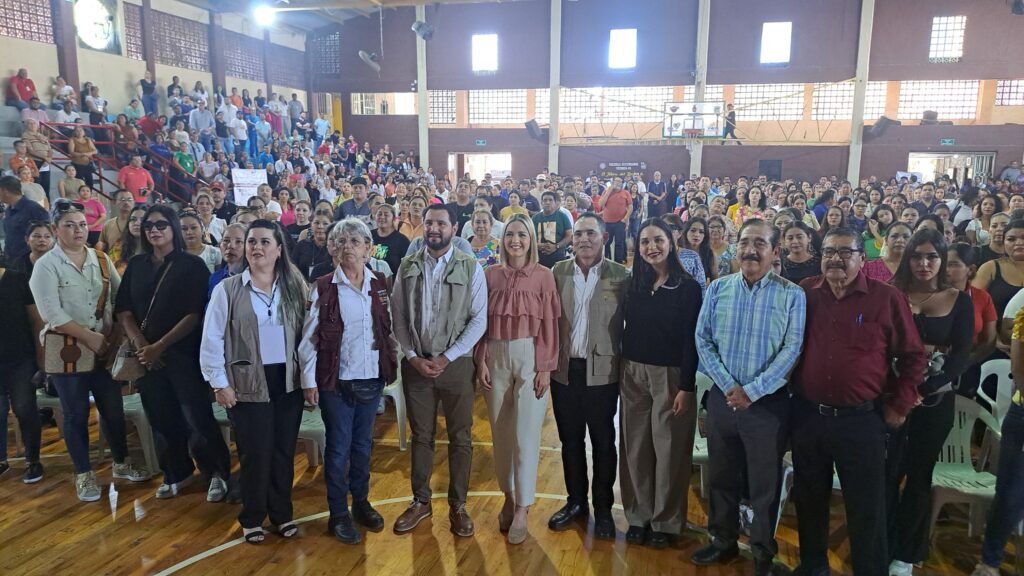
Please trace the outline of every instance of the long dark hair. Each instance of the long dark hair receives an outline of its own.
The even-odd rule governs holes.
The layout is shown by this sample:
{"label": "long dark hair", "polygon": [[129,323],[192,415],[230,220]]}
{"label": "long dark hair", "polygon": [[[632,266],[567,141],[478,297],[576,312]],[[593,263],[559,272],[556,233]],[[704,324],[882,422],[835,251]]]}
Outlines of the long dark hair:
{"label": "long dark hair", "polygon": [[684,278],[693,278],[683,269],[673,237],[672,231],[666,223],[658,218],[648,218],[641,223],[633,243],[637,248],[637,256],[634,261],[630,291],[637,293],[651,292],[657,279],[658,274],[654,267],[639,256],[640,236],[645,229],[652,226],[660,229],[666,236],[669,246],[669,253],[667,259],[667,263],[669,274],[669,279],[665,284],[674,285]]}
{"label": "long dark hair", "polygon": [[[173,251],[180,252],[185,250],[185,243],[182,232],[179,217],[176,211],[168,205],[155,204],[149,207],[143,217],[143,225],[151,214],[158,214],[164,217],[168,221],[172,235],[172,243]],[[140,229],[141,237],[141,246],[143,251],[148,254],[153,254],[153,245],[148,241],[148,236],[144,230]]]}
{"label": "long dark hair", "polygon": [[[141,245],[142,237],[145,236],[140,227],[140,236],[133,236],[130,231],[130,224],[125,227],[122,237],[122,244],[119,258],[118,260],[122,262],[126,262],[139,252]],[[145,222],[145,215],[147,211],[146,207],[142,205],[137,205],[129,212],[129,221],[135,212],[143,212],[142,218]]]}
{"label": "long dark hair", "polygon": [[[302,274],[292,262],[288,252],[288,245],[285,240],[286,235],[277,223],[264,219],[257,219],[250,224],[246,231],[245,238],[247,244],[249,234],[256,229],[263,229],[270,230],[280,249],[280,256],[275,263],[275,276],[277,280],[281,296],[279,300],[279,313],[296,321],[300,326],[304,318],[306,298],[308,293],[308,287]],[[242,259],[243,270],[250,268],[244,248]]]}
{"label": "long dark hair", "polygon": [[[822,239],[831,228],[843,228],[847,227],[847,217],[845,212],[837,205],[828,208],[825,213],[820,224],[819,234]],[[839,212],[841,219],[840,223],[836,226],[830,226],[828,222],[828,213],[834,210]]]}
{"label": "long dark hair", "polygon": [[681,241],[684,247],[688,246],[687,234],[695,224],[702,224],[704,231],[704,237],[701,243],[697,247],[690,248],[697,253],[707,274],[709,281],[717,278],[717,266],[710,245],[710,236],[707,229],[707,223],[705,219],[701,217],[691,217],[683,224],[682,231]]}
{"label": "long dark hair", "polygon": [[[813,255],[821,256],[821,247],[822,237],[817,234],[812,228],[800,219],[795,219],[781,231],[781,238],[780,243],[784,241],[785,237],[789,230],[795,228],[804,232],[809,237],[809,252]],[[783,259],[784,265],[789,256]]]}
{"label": "long dark hair", "polygon": [[929,243],[933,245],[940,258],[940,265],[937,275],[937,286],[939,290],[950,288],[947,271],[948,253],[948,245],[945,239],[943,232],[930,229],[923,229],[913,234],[908,242],[898,267],[890,283],[904,292],[908,292],[912,283],[913,275],[910,266],[910,262],[917,247]]}

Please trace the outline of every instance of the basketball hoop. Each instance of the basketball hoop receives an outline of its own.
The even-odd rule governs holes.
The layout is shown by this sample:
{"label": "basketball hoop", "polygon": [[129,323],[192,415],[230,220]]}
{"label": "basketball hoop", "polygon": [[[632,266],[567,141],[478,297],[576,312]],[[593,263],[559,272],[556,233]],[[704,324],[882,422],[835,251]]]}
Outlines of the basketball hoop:
{"label": "basketball hoop", "polygon": [[683,143],[689,153],[692,154],[699,141],[699,137],[703,135],[703,131],[699,129],[685,129],[683,132]]}

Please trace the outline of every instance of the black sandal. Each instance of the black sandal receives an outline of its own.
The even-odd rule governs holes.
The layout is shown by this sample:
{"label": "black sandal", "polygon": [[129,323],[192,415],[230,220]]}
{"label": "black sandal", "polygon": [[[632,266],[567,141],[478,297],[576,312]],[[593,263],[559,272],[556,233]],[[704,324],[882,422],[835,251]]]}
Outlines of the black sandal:
{"label": "black sandal", "polygon": [[265,531],[261,528],[256,528],[251,531],[246,533],[244,528],[243,531],[243,536],[247,543],[254,544],[259,544],[263,542],[265,538]]}
{"label": "black sandal", "polygon": [[277,531],[278,535],[286,539],[295,537],[298,532],[298,526],[292,522],[288,522],[278,527]]}

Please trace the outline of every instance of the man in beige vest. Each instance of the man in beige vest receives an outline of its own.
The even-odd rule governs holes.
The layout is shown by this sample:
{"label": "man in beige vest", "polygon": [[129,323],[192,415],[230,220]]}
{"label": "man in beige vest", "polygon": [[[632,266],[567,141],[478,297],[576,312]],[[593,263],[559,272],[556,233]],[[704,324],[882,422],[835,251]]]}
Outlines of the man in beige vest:
{"label": "man in beige vest", "polygon": [[577,520],[585,520],[589,514],[588,501],[588,471],[584,440],[589,429],[594,466],[592,489],[596,538],[615,539],[615,526],[611,515],[617,461],[614,422],[619,396],[619,365],[620,341],[623,330],[623,300],[631,276],[627,268],[603,257],[603,248],[607,239],[604,220],[591,211],[578,216],[571,232],[575,258],[558,262],[552,269],[561,300],[562,313],[559,323],[560,351],[558,369],[552,375],[552,402],[562,448],[563,471],[568,496],[566,505],[552,516],[548,524],[551,530],[560,531],[568,528]]}
{"label": "man in beige vest", "polygon": [[454,249],[452,239],[457,230],[455,212],[447,206],[434,204],[425,209],[423,217],[424,248],[405,258],[396,273],[392,299],[394,333],[405,357],[401,364],[401,373],[412,437],[412,463],[411,480],[414,498],[410,506],[395,522],[394,531],[399,534],[411,531],[424,519],[432,515],[430,479],[432,471],[438,400],[442,402],[448,432],[449,494],[451,531],[461,537],[473,536],[473,523],[465,507],[471,466],[474,389],[472,350],[486,330],[487,291],[483,270],[473,256]]}

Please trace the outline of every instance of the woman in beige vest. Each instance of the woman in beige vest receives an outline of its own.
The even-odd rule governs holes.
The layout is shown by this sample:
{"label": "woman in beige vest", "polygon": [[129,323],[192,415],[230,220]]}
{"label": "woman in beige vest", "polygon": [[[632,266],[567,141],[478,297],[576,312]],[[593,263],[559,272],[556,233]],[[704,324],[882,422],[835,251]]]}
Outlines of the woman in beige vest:
{"label": "woman in beige vest", "polygon": [[315,388],[301,391],[297,349],[305,314],[306,283],[287,255],[282,230],[269,220],[256,220],[247,230],[243,273],[226,279],[214,288],[205,318],[200,363],[204,377],[214,389],[217,402],[228,410],[235,428],[241,467],[242,510],[238,518],[247,542],[257,544],[264,540],[263,520],[268,516],[280,536],[287,538],[295,537],[299,531],[293,521],[291,492],[294,470],[293,459],[305,398],[315,404]]}

